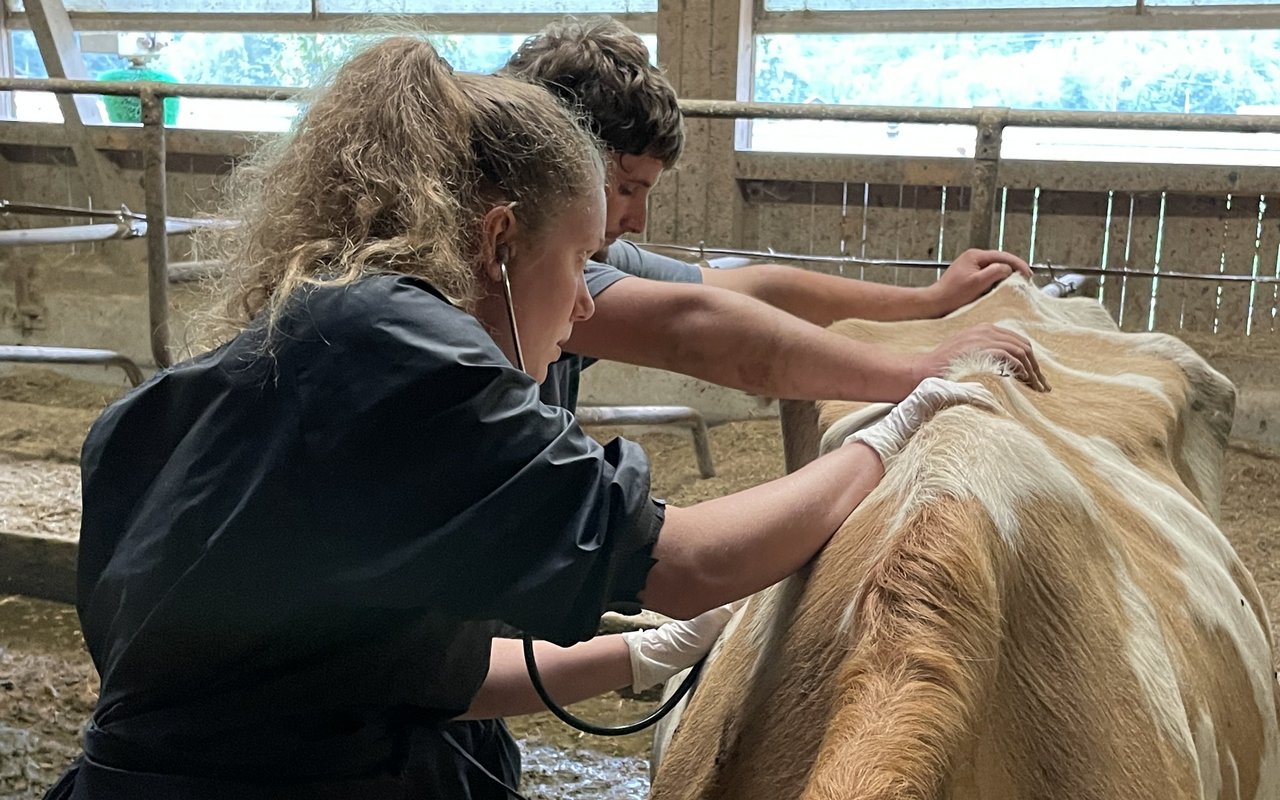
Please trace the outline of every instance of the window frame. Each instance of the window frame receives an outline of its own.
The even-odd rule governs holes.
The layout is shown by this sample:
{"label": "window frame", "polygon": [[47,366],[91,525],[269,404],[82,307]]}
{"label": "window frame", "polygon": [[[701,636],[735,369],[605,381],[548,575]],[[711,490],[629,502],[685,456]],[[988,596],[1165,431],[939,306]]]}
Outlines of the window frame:
{"label": "window frame", "polygon": [[[433,33],[455,35],[530,35],[567,16],[563,12],[512,13],[490,12],[478,13],[410,13],[387,15],[374,13],[360,14],[320,12],[317,0],[310,0],[311,13],[219,12],[172,13],[156,12],[67,12],[75,33],[92,32],[112,33],[145,30],[171,31],[187,33],[287,34],[361,33],[360,23],[381,18],[408,19],[424,25]],[[32,30],[27,13],[10,10],[8,0],[0,0],[0,76],[12,77],[14,73],[9,37],[11,32]],[[658,35],[658,11],[609,14],[639,35],[652,37]],[[15,121],[16,104],[12,92],[0,91],[0,120]]]}
{"label": "window frame", "polygon": [[752,8],[752,36],[765,34],[902,33],[1121,31],[1154,30],[1280,29],[1280,4],[1242,4],[1201,6],[1149,5],[1143,0],[1136,0],[1130,5],[1102,7],[1054,7],[989,9],[768,11],[763,0],[742,0]]}
{"label": "window frame", "polygon": [[[316,0],[312,0],[312,14],[290,14],[247,12],[170,13],[152,12],[68,12],[74,30],[111,32],[143,30],[157,30],[199,33],[350,33],[353,23],[389,15],[316,12]],[[551,22],[563,19],[567,15],[556,12],[517,13],[411,13],[390,15],[397,19],[408,19],[429,25],[433,32],[452,34],[517,34],[540,30]],[[610,15],[639,34],[657,34],[657,12],[632,12]],[[7,29],[31,29],[24,12],[5,12],[4,24]]]}

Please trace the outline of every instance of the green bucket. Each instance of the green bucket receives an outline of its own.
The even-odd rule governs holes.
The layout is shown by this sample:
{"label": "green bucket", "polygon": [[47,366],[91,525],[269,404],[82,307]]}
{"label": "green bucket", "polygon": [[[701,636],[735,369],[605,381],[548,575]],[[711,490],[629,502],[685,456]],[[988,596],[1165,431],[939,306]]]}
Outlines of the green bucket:
{"label": "green bucket", "polygon": [[[103,100],[109,120],[113,123],[141,123],[141,102],[136,96],[104,96]],[[105,71],[97,76],[100,81],[151,81],[169,83],[178,83],[177,79],[168,73],[147,67],[133,66],[124,68]],[[176,124],[178,112],[178,98],[166,98],[163,102],[163,115],[165,126],[171,126]]]}

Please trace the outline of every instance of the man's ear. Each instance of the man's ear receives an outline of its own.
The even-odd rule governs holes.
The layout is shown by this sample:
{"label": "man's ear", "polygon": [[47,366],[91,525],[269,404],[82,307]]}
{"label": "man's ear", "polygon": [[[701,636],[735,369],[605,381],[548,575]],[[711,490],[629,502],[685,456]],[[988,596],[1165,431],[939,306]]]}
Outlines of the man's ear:
{"label": "man's ear", "polygon": [[510,263],[512,244],[518,225],[510,204],[503,204],[492,208],[483,215],[481,227],[482,236],[481,249],[482,268],[486,276],[496,282],[501,280],[500,263]]}

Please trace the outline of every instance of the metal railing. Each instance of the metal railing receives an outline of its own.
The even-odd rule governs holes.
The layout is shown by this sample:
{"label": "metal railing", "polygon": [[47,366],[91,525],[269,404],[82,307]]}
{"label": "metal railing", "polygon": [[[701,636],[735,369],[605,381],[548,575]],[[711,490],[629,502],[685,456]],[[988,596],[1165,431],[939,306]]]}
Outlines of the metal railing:
{"label": "metal railing", "polygon": [[715,477],[715,469],[709,443],[708,429],[702,414],[694,408],[683,406],[578,406],[574,415],[582,426],[617,425],[641,425],[686,428],[691,433],[700,476],[705,479]]}
{"label": "metal railing", "polygon": [[[645,248],[688,256],[697,256],[700,261],[713,256],[734,258],[743,265],[765,262],[790,262],[845,265],[859,267],[889,267],[938,271],[941,262],[935,260],[900,258],[870,258],[850,256],[837,256],[704,246],[693,247],[674,243],[645,242]],[[1101,277],[1138,277],[1223,283],[1280,284],[1280,278],[1261,275],[1247,275],[1185,272],[1173,270],[1107,269],[1099,267],[1038,262],[1030,264],[1032,271],[1048,276],[1052,281],[1060,274],[1078,274]]]}
{"label": "metal railing", "polygon": [[[1003,137],[1006,126],[1280,133],[1280,115],[1201,115],[1154,113],[1020,110],[1001,108],[922,108],[885,106],[801,105],[682,99],[679,106],[686,117],[710,119],[772,119],[949,124],[973,125],[977,130],[971,186],[969,247],[989,248],[991,244]],[[168,207],[166,187],[166,128],[163,118],[163,99],[173,97],[208,99],[280,101],[292,99],[305,90],[285,87],[233,86],[54,79],[0,78],[0,91],[40,91],[57,93],[138,97],[144,134],[143,175],[147,232],[148,289],[152,355],[159,367],[171,364],[168,317],[168,245],[164,234]]]}

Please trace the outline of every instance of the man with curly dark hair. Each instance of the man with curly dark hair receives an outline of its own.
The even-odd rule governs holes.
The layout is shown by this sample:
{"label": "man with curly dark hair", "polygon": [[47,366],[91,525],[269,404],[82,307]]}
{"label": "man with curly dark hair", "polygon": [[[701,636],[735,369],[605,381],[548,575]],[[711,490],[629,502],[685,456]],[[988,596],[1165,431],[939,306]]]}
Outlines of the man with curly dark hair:
{"label": "man with curly dark hair", "polygon": [[1047,389],[1029,342],[1011,331],[983,325],[962,333],[933,351],[907,358],[831,334],[818,328],[842,318],[892,320],[939,317],[973,300],[1014,271],[1031,276],[1025,260],[1001,251],[969,250],[961,254],[932,287],[902,287],[859,281],[773,264],[724,269],[701,267],[651,252],[619,237],[645,231],[648,196],[664,171],[676,166],[684,146],[684,129],[676,94],[639,36],[613,19],[557,21],[523,43],[502,72],[541,85],[580,112],[608,150],[606,247],[587,268],[587,285],[596,302],[595,316],[577,327],[562,359],[553,366],[543,388],[543,400],[572,409],[576,405],[580,371],[598,357],[665,369],[762,395],[792,399],[900,400],[925,377],[940,376],[950,361],[962,352],[987,351],[1006,361],[1033,387]]}

